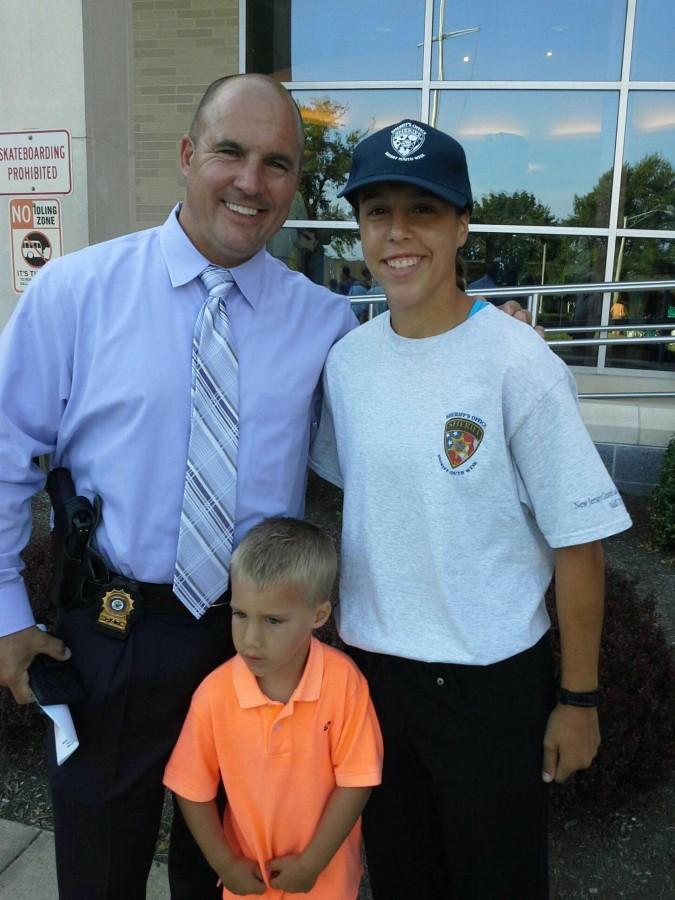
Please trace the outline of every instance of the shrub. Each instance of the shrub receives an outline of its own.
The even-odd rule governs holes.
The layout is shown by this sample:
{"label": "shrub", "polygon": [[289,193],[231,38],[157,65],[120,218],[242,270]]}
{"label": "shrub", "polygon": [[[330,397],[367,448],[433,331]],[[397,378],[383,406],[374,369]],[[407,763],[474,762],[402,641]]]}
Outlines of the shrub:
{"label": "shrub", "polygon": [[[659,623],[653,598],[643,598],[637,594],[636,581],[610,570],[607,574],[605,620],[600,661],[600,683],[603,688],[603,701],[600,713],[602,741],[598,754],[591,768],[575,775],[571,782],[552,794],[558,802],[583,801],[605,804],[623,799],[628,794],[662,781],[672,773],[675,759],[675,661],[662,627]],[[553,624],[552,636],[555,656],[559,667],[560,645],[554,605],[554,592],[552,588],[546,597]]]}
{"label": "shrub", "polygon": [[650,529],[653,542],[659,549],[675,551],[675,435],[669,443],[663,460],[659,482],[652,495],[650,506]]}
{"label": "shrub", "polygon": [[[55,612],[48,601],[53,569],[51,538],[47,535],[32,539],[22,555],[26,565],[24,576],[27,590],[37,621],[50,626],[54,624]],[[2,742],[24,740],[32,734],[39,733],[42,726],[41,713],[35,704],[17,705],[10,692],[4,688],[0,688],[0,733]]]}

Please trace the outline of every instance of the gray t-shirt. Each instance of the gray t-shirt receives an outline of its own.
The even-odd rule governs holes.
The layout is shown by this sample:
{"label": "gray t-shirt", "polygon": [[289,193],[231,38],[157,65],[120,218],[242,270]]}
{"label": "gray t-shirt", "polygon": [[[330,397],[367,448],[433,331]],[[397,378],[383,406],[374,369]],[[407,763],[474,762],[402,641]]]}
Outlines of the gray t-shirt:
{"label": "gray t-shirt", "polygon": [[530,328],[489,306],[448,332],[425,339],[403,339],[392,330],[388,312],[346,335],[330,352],[324,374],[324,399],[321,423],[312,448],[310,464],[319,475],[345,488],[338,629],[344,642],[368,650],[425,661],[486,665],[531,647],[550,626],[543,599],[553,571],[553,549],[604,538],[630,527],[630,519],[580,417],[574,381],[567,367]]}

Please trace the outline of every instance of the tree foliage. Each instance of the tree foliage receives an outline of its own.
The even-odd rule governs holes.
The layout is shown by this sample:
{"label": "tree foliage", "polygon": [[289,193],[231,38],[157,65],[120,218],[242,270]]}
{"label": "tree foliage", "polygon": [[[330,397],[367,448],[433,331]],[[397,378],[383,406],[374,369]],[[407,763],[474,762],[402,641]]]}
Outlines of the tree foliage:
{"label": "tree foliage", "polygon": [[650,512],[650,525],[653,543],[662,550],[671,552],[675,551],[675,435],[670,441],[663,460],[659,482],[651,497]]}
{"label": "tree foliage", "polygon": [[[546,283],[581,282],[604,279],[604,243],[590,236],[568,236],[514,235],[494,233],[475,233],[465,253],[471,279],[484,272],[494,260],[499,260],[505,271],[517,272],[519,283],[540,283],[544,242],[546,246]],[[606,227],[609,222],[613,172],[611,168],[602,174],[593,188],[585,195],[575,195],[572,215],[559,220],[548,207],[527,191],[491,192],[475,202],[472,221],[490,225],[563,225],[581,227]],[[675,167],[658,153],[652,153],[633,164],[623,165],[619,224],[629,227],[662,228],[671,227],[675,210]],[[621,275],[626,280],[672,277],[675,269],[672,256],[672,241],[636,238],[624,238]]]}
{"label": "tree foliage", "polygon": [[340,124],[349,107],[326,98],[322,99],[314,98],[308,104],[300,107],[303,119],[305,138],[304,164],[300,188],[306,207],[306,218],[314,220],[321,219],[341,220],[348,217],[334,198],[336,193],[346,181],[354,148],[367,132],[357,130],[341,131]]}
{"label": "tree foliage", "polygon": [[539,202],[534,195],[526,191],[517,191],[512,193],[500,192],[491,192],[475,202],[472,214],[472,220],[479,223],[502,224],[554,225],[558,224],[549,207]]}

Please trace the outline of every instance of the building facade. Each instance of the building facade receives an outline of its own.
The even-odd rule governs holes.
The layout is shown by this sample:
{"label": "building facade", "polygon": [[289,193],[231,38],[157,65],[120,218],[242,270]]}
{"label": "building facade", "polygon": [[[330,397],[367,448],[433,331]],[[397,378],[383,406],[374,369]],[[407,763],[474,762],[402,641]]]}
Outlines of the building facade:
{"label": "building facade", "polygon": [[[350,207],[336,196],[346,177],[350,150],[368,132],[410,116],[452,133],[466,148],[476,203],[465,258],[468,283],[486,277],[524,301],[542,285],[589,285],[588,291],[536,297],[537,317],[563,345],[556,349],[572,367],[582,393],[675,391],[675,293],[672,288],[592,292],[593,283],[675,280],[675,56],[671,51],[675,6],[671,0],[573,0],[563,4],[531,0],[252,0],[118,0],[113,4],[71,0],[47,5],[35,0],[7,0],[0,12],[2,36],[0,108],[6,148],[28,132],[66,131],[70,138],[71,192],[51,195],[49,184],[27,185],[20,195],[4,184],[8,246],[0,252],[0,325],[7,319],[23,285],[46,259],[26,258],[41,251],[40,233],[53,255],[161,222],[183,191],[176,146],[206,85],[221,74],[262,71],[285,83],[303,111],[307,134],[307,152],[302,184],[285,227],[269,250],[314,280],[341,290],[350,280],[370,284]],[[675,429],[674,399],[646,397],[584,401],[584,416],[617,480],[628,489],[645,490],[656,477],[663,449]],[[579,345],[573,326],[615,325],[616,335],[670,336],[669,331],[652,328],[673,319],[672,342],[591,347]],[[17,198],[53,202],[61,235],[19,220]]]}

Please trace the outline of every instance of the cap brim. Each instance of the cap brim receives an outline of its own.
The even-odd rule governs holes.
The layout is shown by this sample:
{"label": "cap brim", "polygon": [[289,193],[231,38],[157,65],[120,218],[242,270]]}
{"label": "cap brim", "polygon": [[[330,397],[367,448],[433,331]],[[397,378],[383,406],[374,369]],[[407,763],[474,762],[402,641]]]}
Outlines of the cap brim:
{"label": "cap brim", "polygon": [[460,192],[450,189],[443,185],[439,185],[427,179],[416,177],[412,175],[400,175],[390,173],[386,174],[368,176],[358,180],[352,184],[348,184],[337,196],[340,198],[344,197],[354,206],[355,204],[353,198],[358,191],[367,185],[387,182],[412,184],[422,188],[432,194],[442,198],[460,209],[467,208],[471,210],[473,203],[472,199],[468,199]]}

